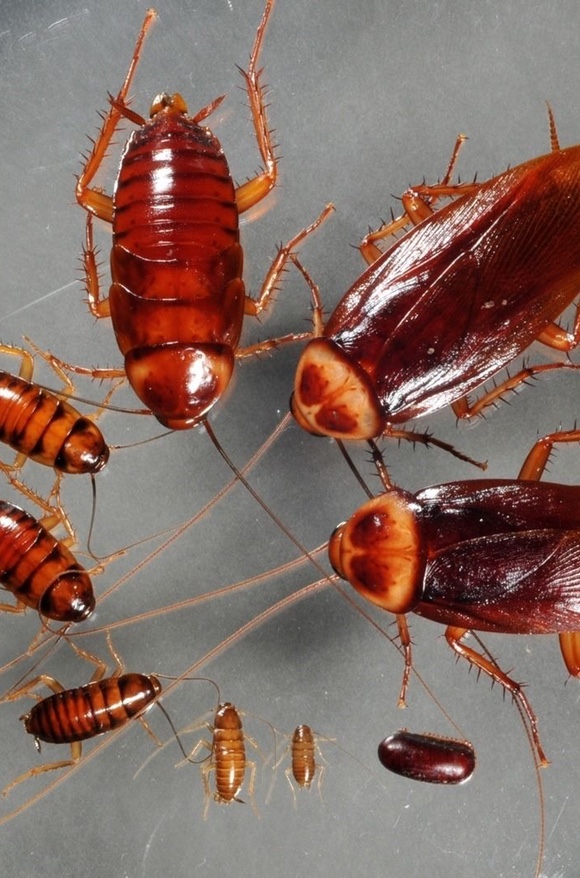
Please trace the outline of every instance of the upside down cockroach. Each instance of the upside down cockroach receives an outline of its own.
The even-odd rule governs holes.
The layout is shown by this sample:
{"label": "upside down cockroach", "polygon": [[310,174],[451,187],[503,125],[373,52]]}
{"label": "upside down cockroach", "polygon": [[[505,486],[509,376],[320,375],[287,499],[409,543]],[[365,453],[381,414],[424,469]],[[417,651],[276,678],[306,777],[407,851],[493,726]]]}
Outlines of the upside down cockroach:
{"label": "upside down cockroach", "polygon": [[475,753],[473,747],[469,742],[435,735],[431,733],[416,734],[403,729],[381,741],[378,747],[378,757],[382,765],[389,770],[404,777],[423,782],[450,785],[463,783],[471,777],[475,769]]}
{"label": "upside down cockroach", "polygon": [[59,541],[47,530],[61,520],[56,516],[46,518],[41,522],[18,507],[0,500],[0,583],[15,595],[20,606],[0,604],[0,609],[9,612],[21,612],[24,605],[35,609],[46,618],[62,622],[79,622],[87,618],[94,610],[95,601],[91,580],[88,573],[79,563],[63,541]]}
{"label": "upside down cockroach", "polygon": [[[451,172],[463,137],[459,138],[442,184],[410,188],[402,198],[406,213],[373,236],[385,237],[412,223],[416,225],[383,253],[369,240],[360,249],[371,264],[345,295],[325,325],[322,336],[311,341],[303,351],[297,370],[291,408],[298,423],[311,433],[345,439],[374,439],[382,434],[413,437],[396,426],[450,404],[458,417],[470,417],[533,374],[571,365],[559,363],[527,368],[483,395],[480,400],[470,405],[466,396],[506,366],[536,339],[568,353],[580,340],[580,321],[577,315],[571,334],[553,323],[580,290],[580,145],[561,149],[550,110],[551,152],[508,170],[484,183],[450,185]],[[441,197],[452,197],[452,202],[434,212],[433,205]]]}
{"label": "upside down cockroach", "polygon": [[445,637],[451,649],[503,686],[516,698],[527,715],[539,763],[548,764],[539,739],[535,715],[520,685],[490,659],[462,642],[469,630],[517,634],[558,634],[563,658],[570,674],[580,678],[580,487],[539,481],[555,442],[580,442],[580,430],[551,434],[538,441],[526,459],[517,479],[458,481],[430,487],[413,494],[390,485],[384,467],[379,467],[387,491],[365,503],[347,522],[338,526],[329,542],[329,556],[335,571],[369,601],[396,615],[400,636],[406,652],[406,671],[401,692],[403,702],[411,662],[410,641],[405,614],[412,612],[447,626]]}
{"label": "upside down cockroach", "polygon": [[[236,358],[267,350],[280,343],[310,337],[311,333],[296,333],[241,349],[239,343],[244,314],[259,315],[268,305],[292,248],[324,220],[331,208],[278,252],[257,300],[246,296],[242,275],[243,252],[239,242],[238,215],[265,198],[277,181],[277,167],[257,63],[266,27],[274,2],[268,0],[257,32],[247,71],[243,71],[264,172],[236,188],[219,142],[202,123],[221,102],[220,97],[190,117],[182,95],[160,94],[154,99],[148,121],[127,106],[128,93],[146,33],[155,17],[153,9],[147,12],[123,86],[114,100],[77,183],[76,199],[88,213],[85,263],[90,311],[97,317],[110,316],[121,352],[125,358],[125,373],[135,393],[161,422],[172,429],[188,429],[202,421],[229,384]],[[138,125],[125,146],[112,197],[91,185],[122,117]],[[113,239],[111,258],[112,285],[107,300],[100,297],[92,231],[93,215],[111,224]],[[116,370],[82,370],[96,376],[125,374]]]}

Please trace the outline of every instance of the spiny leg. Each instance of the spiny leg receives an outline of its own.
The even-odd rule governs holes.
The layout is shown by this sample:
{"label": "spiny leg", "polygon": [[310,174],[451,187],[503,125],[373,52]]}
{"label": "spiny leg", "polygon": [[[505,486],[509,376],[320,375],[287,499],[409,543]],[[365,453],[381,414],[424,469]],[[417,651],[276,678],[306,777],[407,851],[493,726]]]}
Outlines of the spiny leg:
{"label": "spiny leg", "polygon": [[265,88],[261,82],[263,70],[257,66],[268,21],[274,5],[274,0],[268,0],[257,31],[247,70],[238,68],[245,81],[256,137],[264,170],[240,186],[236,190],[236,200],[239,212],[244,212],[265,198],[276,184],[278,172],[274,146],[267,116],[267,106],[265,100]]}
{"label": "spiny leg", "polygon": [[526,383],[531,379],[543,373],[562,369],[579,370],[580,366],[569,362],[561,362],[525,367],[513,376],[509,376],[503,381],[497,384],[488,391],[484,392],[479,398],[472,402],[466,396],[451,404],[456,417],[463,419],[469,419],[481,414],[483,410],[496,403],[507,394],[516,391],[518,387]]}
{"label": "spiny leg", "polygon": [[[557,431],[540,438],[534,445],[528,454],[520,471],[519,478],[526,480],[540,480],[548,463],[555,444],[562,443],[580,443],[580,430],[574,429],[567,431]],[[565,664],[570,674],[576,678],[580,678],[580,632],[573,631],[559,634],[560,647]]]}
{"label": "spiny leg", "polygon": [[274,339],[267,339],[251,346],[236,349],[236,358],[242,358],[269,350],[282,344],[309,338],[322,332],[322,309],[318,289],[311,281],[295,258],[294,249],[320,226],[330,215],[334,210],[333,205],[328,204],[315,221],[298,233],[284,245],[279,250],[269,269],[257,300],[246,296],[245,305],[245,313],[256,317],[269,306],[273,295],[279,287],[281,278],[289,260],[295,261],[309,282],[312,298],[314,317],[314,328],[312,332],[294,333]]}
{"label": "spiny leg", "polygon": [[444,178],[439,184],[431,186],[424,184],[409,189],[402,195],[402,201],[405,212],[399,217],[394,218],[389,222],[382,225],[378,230],[371,232],[364,237],[359,245],[359,249],[366,262],[370,265],[384,252],[377,246],[377,242],[387,239],[408,228],[409,224],[416,225],[434,212],[433,207],[437,200],[443,197],[457,197],[467,194],[472,194],[478,190],[479,184],[460,184],[450,185],[451,176],[461,148],[466,139],[466,135],[460,134],[456,140]]}
{"label": "spiny leg", "polygon": [[122,115],[120,107],[126,104],[128,94],[137,66],[145,38],[156,16],[155,10],[149,9],[146,13],[135,47],[126,77],[116,98],[110,101],[110,108],[104,119],[102,127],[77,181],[76,192],[77,200],[81,206],[92,214],[110,223],[112,219],[113,205],[111,197],[97,188],[90,187],[104,159]]}

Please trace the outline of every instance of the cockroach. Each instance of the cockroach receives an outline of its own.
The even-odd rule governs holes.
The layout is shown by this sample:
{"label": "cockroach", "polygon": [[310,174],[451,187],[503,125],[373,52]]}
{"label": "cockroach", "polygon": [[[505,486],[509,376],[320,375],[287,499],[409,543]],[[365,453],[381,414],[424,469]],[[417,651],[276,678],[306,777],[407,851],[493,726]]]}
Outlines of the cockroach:
{"label": "cockroach", "polygon": [[67,474],[95,474],[101,471],[108,461],[109,451],[101,432],[93,421],[81,415],[70,403],[32,382],[33,366],[33,356],[25,349],[1,344],[0,353],[17,356],[21,359],[20,375],[16,376],[0,369],[0,440],[8,445],[18,453],[13,469],[19,469],[27,458]]}
{"label": "cockroach", "polygon": [[218,705],[211,728],[213,741],[200,740],[188,758],[192,761],[202,748],[210,751],[210,759],[201,765],[206,800],[204,819],[206,818],[212,795],[208,776],[211,772],[215,772],[215,791],[212,796],[217,803],[228,804],[234,801],[244,803],[240,796],[244,782],[247,768],[250,767],[250,778],[248,787],[250,798],[253,802],[256,763],[248,761],[246,755],[245,740],[251,740],[245,736],[241,717],[239,712],[231,702],[223,702]]}
{"label": "cockroach", "polygon": [[395,614],[407,660],[401,696],[403,702],[411,659],[409,634],[405,614],[411,612],[446,625],[446,640],[454,652],[498,682],[518,700],[530,722],[530,729],[540,764],[548,764],[538,735],[536,718],[520,684],[502,671],[495,662],[462,642],[469,630],[513,634],[558,634],[565,664],[570,674],[580,678],[580,486],[539,482],[554,443],[580,441],[580,430],[551,434],[538,441],[528,456],[517,479],[484,479],[435,485],[412,494],[389,484],[385,468],[379,465],[386,491],[362,505],[347,522],[338,526],[329,542],[329,556],[335,571],[372,603]]}
{"label": "cockroach", "polygon": [[[75,765],[82,757],[82,741],[96,737],[124,726],[132,719],[139,719],[148,734],[162,747],[160,741],[145,721],[144,715],[155,702],[166,718],[185,758],[187,755],[170,717],[158,700],[162,690],[160,676],[126,672],[121,659],[113,647],[110,634],[106,635],[107,643],[116,667],[112,676],[105,677],[107,665],[95,656],[71,644],[76,654],[98,666],[88,684],[67,690],[53,677],[42,674],[6,694],[2,701],[14,701],[28,695],[37,698],[38,703],[26,714],[21,717],[26,731],[34,736],[37,750],[41,751],[41,742],[71,745],[71,759],[34,767],[16,778],[1,793],[5,796],[10,789],[29,778],[48,771]],[[42,683],[54,693],[44,698],[31,691]],[[186,679],[206,680],[216,686],[213,680],[200,677]]]}
{"label": "cockroach", "polygon": [[[310,433],[345,439],[374,439],[384,434],[416,439],[417,435],[397,428],[414,417],[427,415],[451,403],[456,416],[469,418],[536,373],[572,366],[565,362],[529,367],[500,383],[472,404],[467,395],[508,365],[536,339],[566,353],[580,340],[580,319],[577,315],[572,333],[554,323],[580,290],[580,145],[561,149],[550,109],[551,152],[510,169],[485,182],[451,185],[450,178],[463,136],[458,139],[444,180],[437,186],[422,185],[408,190],[402,198],[405,214],[375,234],[383,238],[411,224],[415,225],[383,253],[369,240],[361,249],[370,265],[337,305],[320,335],[306,345],[298,365],[291,407],[297,422]],[[454,200],[434,212],[433,205],[443,196]]]}
{"label": "cockroach", "polygon": [[[267,0],[246,71],[240,71],[244,77],[264,171],[236,188],[218,139],[202,123],[222,101],[220,97],[190,117],[182,95],[159,94],[152,102],[149,121],[127,107],[128,93],[146,35],[157,13],[147,11],[124,84],[112,102],[100,133],[77,181],[77,202],[88,212],[84,260],[90,309],[96,317],[111,317],[118,345],[125,359],[125,373],[134,391],[161,423],[173,430],[191,428],[203,420],[229,384],[236,359],[258,353],[285,342],[311,337],[311,333],[295,333],[240,349],[239,344],[244,314],[258,316],[268,305],[292,249],[325,219],[332,207],[278,252],[257,299],[247,297],[242,276],[242,250],[239,239],[238,216],[265,198],[277,182],[277,165],[257,63],[274,0]],[[91,185],[122,117],[138,125],[125,146],[112,197]],[[92,229],[93,215],[111,224],[113,240],[111,263],[112,284],[108,299],[100,298]],[[99,377],[123,374],[117,370],[82,370]]]}
{"label": "cockroach", "polygon": [[73,765],[80,760],[82,753],[82,741],[111,731],[142,715],[153,703],[161,692],[161,685],[156,676],[134,673],[128,673],[107,678],[97,679],[77,688],[65,689],[58,681],[46,675],[41,675],[8,695],[4,700],[14,700],[30,693],[31,689],[41,683],[49,687],[54,694],[39,700],[28,713],[21,717],[27,732],[33,735],[39,753],[41,741],[56,744],[71,744],[71,759],[33,767],[10,783],[3,791],[4,796],[13,787],[27,779],[49,771]]}
{"label": "cockroach", "polygon": [[1,604],[0,609],[10,612],[20,612],[27,606],[36,609],[40,615],[52,620],[63,622],[79,622],[84,620],[94,611],[95,601],[91,580],[86,570],[82,567],[68,548],[65,541],[59,541],[48,530],[61,520],[57,515],[38,521],[30,514],[6,501],[0,501],[0,583],[13,593],[19,602],[17,606]]}
{"label": "cockroach", "polygon": [[[291,772],[294,779],[300,788],[309,788],[314,778],[316,772],[315,749],[315,738],[311,728],[307,725],[301,724],[295,730],[292,736],[291,745]],[[289,775],[287,771],[288,780]]]}
{"label": "cockroach", "polygon": [[382,741],[378,747],[378,758],[382,765],[390,771],[407,778],[423,782],[450,785],[462,784],[471,777],[475,769],[476,760],[474,748],[470,742],[435,735],[431,733],[418,734],[402,729]]}

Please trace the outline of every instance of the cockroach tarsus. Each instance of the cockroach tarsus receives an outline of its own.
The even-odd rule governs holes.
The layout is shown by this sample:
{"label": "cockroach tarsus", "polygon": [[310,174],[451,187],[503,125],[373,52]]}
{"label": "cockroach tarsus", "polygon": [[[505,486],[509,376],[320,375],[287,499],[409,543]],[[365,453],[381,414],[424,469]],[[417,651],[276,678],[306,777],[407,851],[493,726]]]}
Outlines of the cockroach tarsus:
{"label": "cockroach tarsus", "polygon": [[[172,429],[189,429],[203,420],[229,384],[236,358],[258,353],[290,341],[311,337],[312,333],[294,333],[241,348],[239,344],[244,314],[258,316],[269,304],[292,250],[330,214],[330,204],[316,221],[281,248],[268,273],[257,300],[247,297],[242,276],[243,253],[239,240],[238,215],[264,199],[277,182],[277,161],[268,120],[258,59],[274,0],[267,1],[255,38],[247,71],[242,70],[264,171],[235,188],[221,145],[209,129],[200,124],[222,101],[220,97],[190,117],[182,95],[159,94],[152,103],[149,121],[127,107],[128,94],[146,35],[157,13],[147,11],[125,80],[117,96],[110,101],[110,109],[76,184],[77,201],[88,212],[84,258],[89,306],[96,318],[110,316],[125,365],[124,371],[66,366],[101,378],[126,374],[134,391],[161,423]],[[125,145],[112,197],[92,184],[122,117],[139,126]],[[112,284],[108,299],[100,296],[92,227],[93,215],[111,224],[113,239],[111,258]]]}
{"label": "cockroach tarsus", "polygon": [[427,733],[418,734],[402,729],[380,742],[378,749],[378,757],[382,765],[390,771],[409,779],[430,783],[449,785],[464,783],[473,775],[476,763],[475,750],[470,742]]}
{"label": "cockroach tarsus", "polygon": [[[458,418],[474,416],[535,374],[562,368],[579,368],[568,361],[529,367],[499,383],[472,404],[467,397],[515,359],[537,338],[559,351],[570,352],[580,340],[580,318],[577,314],[572,333],[553,323],[573,301],[580,288],[580,145],[561,150],[550,110],[551,152],[508,170],[484,183],[451,184],[451,175],[463,136],[458,139],[446,174],[440,184],[415,186],[403,195],[405,214],[366,239],[360,249],[370,265],[342,299],[325,325],[322,335],[306,344],[296,372],[292,411],[299,424],[310,433],[344,439],[375,439],[382,435],[408,438],[398,426],[450,404]],[[410,224],[414,226],[383,253],[375,244],[377,238],[386,238]],[[453,200],[434,212],[435,203],[446,196]]]}

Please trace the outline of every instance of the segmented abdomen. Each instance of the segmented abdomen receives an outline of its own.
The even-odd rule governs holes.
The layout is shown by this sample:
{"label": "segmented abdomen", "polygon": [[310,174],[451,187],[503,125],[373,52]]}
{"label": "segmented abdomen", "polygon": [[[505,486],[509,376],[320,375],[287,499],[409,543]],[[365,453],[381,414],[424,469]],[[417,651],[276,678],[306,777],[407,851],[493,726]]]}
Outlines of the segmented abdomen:
{"label": "segmented abdomen", "polygon": [[96,472],[103,468],[108,459],[109,451],[100,431],[92,421],[82,416],[70,405],[53,394],[19,377],[0,370],[0,440],[19,452],[36,461],[64,472],[74,474]]}
{"label": "segmented abdomen", "polygon": [[238,217],[234,186],[227,163],[219,142],[208,129],[198,125],[186,116],[160,114],[131,135],[124,152],[114,194],[114,242],[133,254],[155,260],[178,260],[198,263],[202,272],[210,266],[213,258],[239,242]]}
{"label": "segmented abdomen", "polygon": [[95,600],[90,577],[66,546],[60,542],[33,517],[18,507],[0,500],[0,581],[22,603],[35,609],[50,620],[79,622],[86,619],[94,609]]}
{"label": "segmented abdomen", "polygon": [[117,728],[142,712],[161,691],[161,686],[156,677],[140,674],[131,673],[115,677],[107,678],[49,696],[35,705],[24,719],[26,731],[40,740],[51,743],[71,743],[84,740]]}
{"label": "segmented abdomen", "polygon": [[300,725],[295,729],[292,739],[292,773],[295,780],[301,787],[309,787],[314,777],[316,769],[314,749],[315,745],[314,736],[310,727],[306,725]]}

